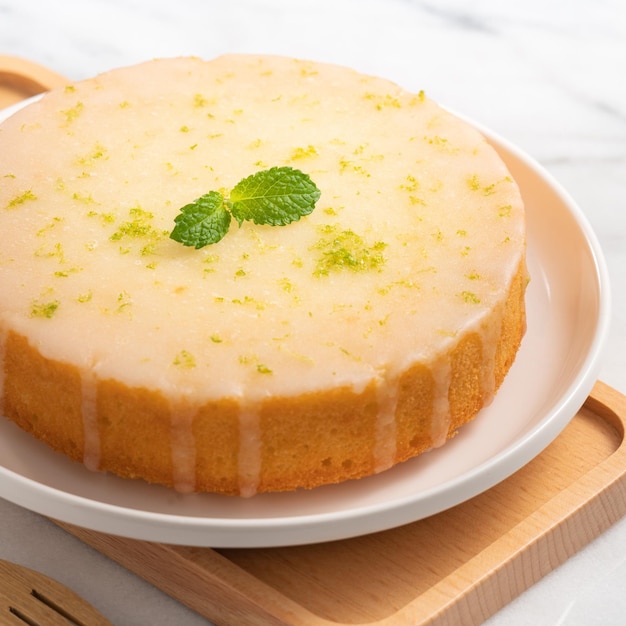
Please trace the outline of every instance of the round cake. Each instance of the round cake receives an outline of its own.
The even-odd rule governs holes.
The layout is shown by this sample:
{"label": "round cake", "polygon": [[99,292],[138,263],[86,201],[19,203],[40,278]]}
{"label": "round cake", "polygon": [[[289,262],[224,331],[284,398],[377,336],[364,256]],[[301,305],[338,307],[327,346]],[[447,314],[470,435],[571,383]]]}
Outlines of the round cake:
{"label": "round cake", "polygon": [[[479,132],[420,93],[410,93],[388,81],[336,66],[273,56],[229,55],[206,61],[194,58],[160,59],[113,71],[57,89],[16,113],[0,125],[0,413],[59,452],[93,469],[170,486],[182,492],[204,491],[241,495],[306,488],[370,476],[444,443],[490,401],[513,363],[525,330],[525,216],[520,191],[500,158]],[[251,176],[298,175],[309,184],[308,209],[286,224],[239,218],[229,195]],[[225,199],[219,210],[236,218],[219,241],[181,243],[173,234],[182,209],[212,197]]]}

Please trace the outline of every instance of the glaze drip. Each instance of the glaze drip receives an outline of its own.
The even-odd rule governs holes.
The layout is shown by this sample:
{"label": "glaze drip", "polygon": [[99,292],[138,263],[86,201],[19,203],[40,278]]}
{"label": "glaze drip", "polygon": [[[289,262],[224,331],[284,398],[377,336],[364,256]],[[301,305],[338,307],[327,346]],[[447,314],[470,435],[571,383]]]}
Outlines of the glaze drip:
{"label": "glaze drip", "polygon": [[5,329],[0,327],[0,415],[4,415],[4,401],[5,371],[5,363],[6,347],[8,335],[8,331]]}
{"label": "glaze drip", "polygon": [[431,423],[431,433],[432,447],[437,448],[441,446],[446,442],[448,434],[450,422],[450,417],[449,392],[451,380],[451,364],[449,356],[446,355],[433,364],[432,373],[435,384]]}
{"label": "glaze drip", "polygon": [[173,487],[180,493],[190,493],[196,490],[196,444],[193,432],[193,423],[198,411],[189,401],[170,402],[171,430],[171,446],[173,479]]}
{"label": "glaze drip", "polygon": [[240,438],[238,462],[238,475],[240,495],[244,497],[250,497],[256,494],[260,480],[261,468],[261,439],[259,413],[258,408],[254,406],[242,406],[239,415],[239,426]]}
{"label": "glaze drip", "polygon": [[502,323],[504,312],[504,307],[500,306],[490,317],[481,329],[482,351],[482,394],[483,406],[487,406],[492,402],[495,395],[496,388],[495,373],[495,366],[498,344],[502,330]]}
{"label": "glaze drip", "polygon": [[376,392],[377,396],[378,412],[376,423],[376,437],[374,449],[374,459],[375,473],[379,473],[391,467],[395,462],[397,443],[396,412],[399,390],[399,379],[389,383],[383,380],[378,384]]}
{"label": "glaze drip", "polygon": [[83,423],[84,439],[83,462],[86,467],[92,471],[96,471],[100,468],[101,449],[97,407],[97,381],[95,375],[90,371],[84,371],[81,375],[81,410]]}

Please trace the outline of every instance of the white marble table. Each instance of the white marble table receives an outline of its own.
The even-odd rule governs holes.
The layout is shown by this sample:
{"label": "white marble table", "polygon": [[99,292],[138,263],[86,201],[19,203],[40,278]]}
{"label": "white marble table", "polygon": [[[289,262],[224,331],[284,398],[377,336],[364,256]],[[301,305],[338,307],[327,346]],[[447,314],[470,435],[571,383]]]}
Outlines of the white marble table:
{"label": "white marble table", "polygon": [[[626,133],[626,4],[621,0],[527,0],[520,2],[437,0],[228,0],[60,0],[0,0],[0,54],[12,54],[35,60],[73,79],[84,78],[103,70],[156,57],[192,54],[207,58],[228,51],[276,53],[350,65],[362,71],[383,75],[412,90],[425,89],[429,96],[495,130],[532,155],[562,183],[586,213],[604,249],[613,286],[614,319],[600,379],[626,393]],[[0,499],[0,558],[22,563],[59,579],[87,598],[117,625],[192,626],[207,622],[35,514]],[[503,626],[609,625],[626,623],[626,518],[493,617],[488,624]]]}

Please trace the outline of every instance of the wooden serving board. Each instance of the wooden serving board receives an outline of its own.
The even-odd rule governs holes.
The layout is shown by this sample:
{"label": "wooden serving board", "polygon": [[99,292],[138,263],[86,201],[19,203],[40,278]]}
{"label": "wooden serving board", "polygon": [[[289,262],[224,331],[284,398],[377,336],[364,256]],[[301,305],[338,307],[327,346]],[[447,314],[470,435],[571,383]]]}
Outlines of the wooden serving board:
{"label": "wooden serving board", "polygon": [[220,626],[284,625],[295,626],[422,626],[478,625],[544,576],[626,514],[626,397],[599,381],[577,415],[553,443],[521,470],[490,490],[447,511],[408,525],[359,538],[306,546],[256,549],[215,549],[176,546],[124,539],[60,523],[63,528]]}
{"label": "wooden serving board", "polygon": [[[440,514],[398,528],[358,538],[308,546],[256,549],[217,549],[176,546],[120,538],[57,522],[63,528],[220,626],[426,626],[479,625],[626,514],[626,397],[599,381],[571,423],[545,451],[511,477],[481,495]],[[64,77],[26,60],[0,55],[0,108],[68,82]]]}

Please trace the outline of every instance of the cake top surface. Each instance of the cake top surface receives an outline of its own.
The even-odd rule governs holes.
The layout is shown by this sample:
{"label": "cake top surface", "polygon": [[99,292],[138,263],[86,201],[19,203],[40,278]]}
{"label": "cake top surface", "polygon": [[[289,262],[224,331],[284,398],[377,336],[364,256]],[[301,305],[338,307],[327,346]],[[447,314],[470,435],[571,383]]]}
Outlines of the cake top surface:
{"label": "cake top surface", "polygon": [[[478,132],[421,94],[408,93],[393,83],[340,67],[280,57],[229,55],[206,62],[195,58],[163,59],[113,71],[54,90],[0,125],[0,327],[25,334],[45,356],[72,363],[102,378],[111,377],[176,395],[257,399],[269,394],[288,395],[343,385],[361,388],[373,380],[395,376],[413,363],[429,361],[468,328],[477,327],[493,307],[500,305],[524,254],[524,212],[519,190],[498,156]],[[291,166],[308,174],[322,193],[312,213],[284,227],[235,223],[222,241],[197,250],[169,238],[180,208],[210,191],[230,190],[245,176],[276,166]]]}

